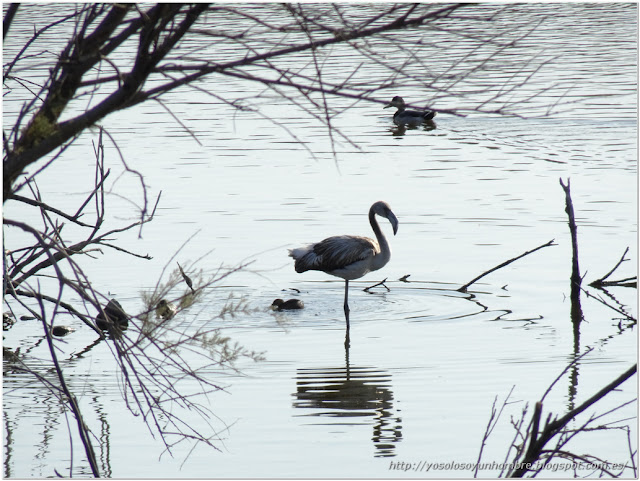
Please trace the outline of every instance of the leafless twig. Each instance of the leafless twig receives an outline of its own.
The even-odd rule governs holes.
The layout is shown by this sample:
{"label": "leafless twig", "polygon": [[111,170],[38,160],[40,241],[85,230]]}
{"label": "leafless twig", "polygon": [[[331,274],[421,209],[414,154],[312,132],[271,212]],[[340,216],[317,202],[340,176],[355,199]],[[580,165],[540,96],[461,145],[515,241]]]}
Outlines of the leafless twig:
{"label": "leafless twig", "polygon": [[364,288],[363,291],[367,292],[371,291],[369,290],[378,286],[383,286],[388,290],[386,291],[390,291],[390,289],[386,286],[385,281],[386,283],[387,278],[386,278],[381,281],[371,286]]}
{"label": "leafless twig", "polygon": [[493,272],[499,269],[508,265],[517,260],[541,249],[545,247],[556,245],[554,242],[554,238],[546,243],[539,246],[535,248],[525,252],[494,267],[484,272],[464,285],[457,290],[460,292],[466,292],[468,288],[473,284],[480,279]]}
{"label": "leafless twig", "polygon": [[606,274],[602,277],[594,281],[589,284],[591,287],[600,288],[607,286],[616,286],[633,287],[637,287],[637,276],[634,276],[614,281],[607,281],[607,280],[623,262],[628,261],[625,257],[629,250],[629,247],[627,247],[624,252],[620,259],[614,267]]}

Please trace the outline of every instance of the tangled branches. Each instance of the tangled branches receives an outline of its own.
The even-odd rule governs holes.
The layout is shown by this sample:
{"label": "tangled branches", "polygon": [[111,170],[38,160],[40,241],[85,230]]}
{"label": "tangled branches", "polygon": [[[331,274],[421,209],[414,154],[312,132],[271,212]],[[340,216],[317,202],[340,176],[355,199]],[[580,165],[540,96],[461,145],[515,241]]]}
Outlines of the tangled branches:
{"label": "tangled branches", "polygon": [[[636,363],[611,382],[577,406],[560,416],[548,413],[544,422],[542,414],[545,399],[557,382],[585,356],[591,351],[589,349],[571,362],[550,385],[535,406],[530,421],[526,422],[528,411],[528,404],[524,407],[520,418],[510,420],[515,432],[513,440],[505,456],[505,462],[498,465],[502,468],[499,476],[520,478],[527,474],[533,477],[545,470],[554,459],[568,462],[570,466],[592,467],[593,472],[599,472],[601,476],[619,477],[628,470],[633,471],[633,477],[637,476],[637,468],[635,461],[637,452],[631,449],[631,428],[623,424],[627,419],[612,420],[608,417],[613,413],[636,401],[635,399],[623,403],[601,414],[592,414],[576,427],[569,427],[570,423],[576,422],[578,418],[592,406],[612,392],[637,372]],[[570,441],[580,434],[605,430],[621,430],[627,435],[629,450],[629,461],[623,465],[603,459],[591,454],[577,454],[567,447]],[[489,437],[496,426],[505,408],[510,402],[511,391],[498,411],[496,407],[496,397],[483,439],[476,467],[480,466],[484,448]],[[612,472],[612,466],[617,466],[616,472]],[[477,467],[474,476],[478,475]]]}
{"label": "tangled branches", "polygon": [[[158,197],[149,215],[142,215],[142,220],[105,230],[105,182],[111,171],[105,168],[103,136],[100,135],[95,151],[95,175],[93,187],[74,212],[67,212],[51,206],[42,197],[33,178],[26,185],[33,197],[26,197],[12,194],[11,199],[38,213],[41,220],[39,228],[24,221],[4,218],[5,229],[22,231],[32,237],[32,242],[24,241],[19,248],[4,250],[4,274],[5,302],[10,310],[27,311],[42,324],[58,383],[46,379],[18,355],[13,357],[17,370],[28,372],[38,378],[73,412],[89,464],[95,476],[100,476],[90,434],[73,392],[68,388],[52,335],[60,325],[62,314],[74,316],[96,333],[97,340],[85,350],[90,350],[96,342],[105,342],[111,351],[120,375],[126,405],[133,414],[142,416],[152,434],[159,433],[168,451],[178,443],[188,440],[203,442],[217,449],[219,430],[212,423],[218,419],[198,398],[223,389],[206,374],[217,368],[233,368],[234,362],[242,357],[260,360],[261,354],[247,350],[222,334],[219,329],[205,326],[196,329],[169,323],[167,319],[154,317],[155,308],[161,298],[173,295],[189,279],[188,290],[173,298],[180,301],[180,310],[185,312],[206,301],[204,292],[231,274],[245,268],[246,264],[231,268],[220,268],[208,276],[202,271],[186,273],[193,269],[192,265],[176,268],[165,282],[158,281],[153,291],[142,296],[146,308],[134,317],[121,313],[125,321],[121,327],[104,322],[114,317],[113,307],[120,305],[95,288],[81,266],[80,258],[99,258],[105,249],[113,249],[123,254],[150,261],[150,256],[136,253],[113,242],[113,236],[141,227],[152,219],[160,198]],[[218,315],[233,314],[247,307],[229,301],[222,306]],[[180,388],[187,381],[195,381],[203,389],[198,393],[186,393]],[[197,413],[201,421],[194,423],[181,417],[183,412]],[[80,235],[82,239],[70,243],[67,238]]]}
{"label": "tangled branches", "polygon": [[[3,84],[9,95],[5,100],[29,98],[9,116],[13,125],[4,133],[4,201],[20,190],[17,180],[32,163],[57,150],[57,156],[84,131],[112,113],[153,99],[171,114],[170,107],[161,100],[164,95],[182,87],[192,88],[216,101],[222,101],[236,109],[249,109],[263,116],[249,98],[230,98],[220,93],[226,81],[236,79],[265,86],[266,90],[298,107],[326,127],[332,144],[338,138],[350,142],[334,125],[334,119],[357,102],[387,103],[389,93],[403,87],[426,93],[425,102],[436,105],[431,109],[463,116],[472,111],[520,116],[518,109],[549,88],[528,90],[523,88],[535,74],[553,59],[543,55],[525,61],[499,89],[477,89],[478,79],[490,76],[493,68],[536,28],[539,22],[516,29],[497,27],[501,9],[488,11],[469,4],[400,4],[371,6],[366,10],[331,4],[238,6],[198,4],[157,4],[146,8],[133,4],[88,4],[75,6],[36,31],[24,45],[12,49],[11,25],[27,6],[8,8],[4,21],[5,48],[14,56],[4,65]],[[356,65],[353,71],[332,68],[332,53],[336,48],[353,57]],[[446,50],[451,62],[448,68],[437,72],[428,62],[429,52]],[[471,52],[452,50],[449,41],[439,41],[443,33],[476,43]],[[34,58],[48,66],[47,75],[34,80],[24,73],[34,71]],[[374,67],[382,73],[374,83],[367,71]],[[338,108],[331,99],[346,99],[349,103]],[[290,58],[301,59],[293,69]],[[397,35],[408,30],[413,35]],[[60,33],[52,41],[51,32]],[[185,131],[196,137],[183,123]]]}

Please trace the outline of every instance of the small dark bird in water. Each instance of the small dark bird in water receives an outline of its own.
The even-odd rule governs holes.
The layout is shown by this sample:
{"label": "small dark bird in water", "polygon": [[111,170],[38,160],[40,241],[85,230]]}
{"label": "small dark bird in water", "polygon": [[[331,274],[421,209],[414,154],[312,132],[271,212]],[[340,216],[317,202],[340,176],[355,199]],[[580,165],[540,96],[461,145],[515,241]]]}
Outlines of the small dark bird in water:
{"label": "small dark bird in water", "polygon": [[9,362],[15,363],[20,361],[20,348],[18,348],[14,351],[7,347],[3,346],[3,360]]}
{"label": "small dark bird in water", "polygon": [[420,111],[406,110],[406,104],[402,97],[396,96],[383,108],[396,107],[397,109],[393,117],[393,119],[396,124],[406,125],[413,125],[415,126],[425,122],[430,122],[435,117],[436,113],[431,110]]}
{"label": "small dark bird in water", "polygon": [[272,306],[271,304],[272,309],[280,311],[285,310],[291,310],[304,309],[304,304],[302,300],[296,299],[290,299],[286,301],[278,298],[273,301]]}
{"label": "small dark bird in water", "polygon": [[3,331],[7,331],[14,325],[16,321],[15,317],[7,312],[3,312]]}
{"label": "small dark bird in water", "polygon": [[125,330],[128,326],[128,322],[129,318],[120,304],[117,300],[111,299],[104,308],[96,317],[96,325],[102,330],[109,330],[110,327],[118,327]]}
{"label": "small dark bird in water", "polygon": [[159,301],[156,307],[156,315],[164,320],[168,320],[172,318],[177,314],[177,310],[176,306],[172,303],[164,299]]}
{"label": "small dark bird in water", "polygon": [[67,335],[74,331],[74,329],[67,326],[54,326],[51,331],[52,335],[60,337],[66,336]]}

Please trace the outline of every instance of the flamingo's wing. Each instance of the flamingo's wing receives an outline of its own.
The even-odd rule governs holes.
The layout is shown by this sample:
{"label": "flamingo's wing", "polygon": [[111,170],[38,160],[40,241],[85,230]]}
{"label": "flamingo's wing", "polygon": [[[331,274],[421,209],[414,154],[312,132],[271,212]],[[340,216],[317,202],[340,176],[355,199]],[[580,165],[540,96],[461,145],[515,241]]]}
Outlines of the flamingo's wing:
{"label": "flamingo's wing", "polygon": [[325,239],[318,243],[302,248],[291,250],[290,255],[296,260],[295,265],[296,272],[304,272],[308,270],[317,270],[327,272],[343,269],[354,263],[371,258],[379,251],[379,246],[375,241],[367,237],[353,236],[336,236]]}

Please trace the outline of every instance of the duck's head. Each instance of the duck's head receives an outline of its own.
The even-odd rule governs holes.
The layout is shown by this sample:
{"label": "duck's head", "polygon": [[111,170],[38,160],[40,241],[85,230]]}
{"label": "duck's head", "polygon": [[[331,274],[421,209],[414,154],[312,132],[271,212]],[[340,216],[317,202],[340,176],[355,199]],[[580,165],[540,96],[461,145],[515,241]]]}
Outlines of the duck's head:
{"label": "duck's head", "polygon": [[404,109],[405,107],[405,102],[402,97],[398,96],[396,96],[392,98],[392,100],[383,108],[395,107],[399,109]]}
{"label": "duck's head", "polygon": [[284,300],[279,298],[277,299],[275,299],[271,305],[271,308],[275,310],[279,309],[284,303]]}

